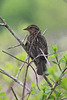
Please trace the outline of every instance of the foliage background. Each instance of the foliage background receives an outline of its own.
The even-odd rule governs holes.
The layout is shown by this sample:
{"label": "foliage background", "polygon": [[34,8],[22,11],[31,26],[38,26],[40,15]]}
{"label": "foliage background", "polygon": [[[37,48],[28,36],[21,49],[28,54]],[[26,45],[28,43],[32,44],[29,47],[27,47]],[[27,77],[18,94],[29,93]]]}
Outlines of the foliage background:
{"label": "foliage background", "polygon": [[[23,29],[29,25],[31,24],[35,24],[39,26],[42,32],[47,28],[48,30],[46,34],[45,35],[46,38],[48,43],[48,47],[51,43],[53,45],[57,45],[60,52],[61,51],[66,51],[67,49],[67,1],[65,0],[0,0],[0,16],[2,16],[6,21],[18,35],[21,39],[23,39],[25,34],[28,33],[23,30]],[[13,45],[17,44],[17,42],[11,35],[4,27],[0,27],[0,67],[4,68],[5,70],[13,75],[16,75],[17,71],[18,71],[19,67],[21,64],[17,61],[15,61],[10,57],[2,53],[2,49],[4,49],[4,50]],[[2,91],[8,91],[11,84],[12,80],[10,80],[6,77],[1,74],[0,75],[0,86],[2,89]],[[16,50],[16,48],[9,51],[10,52],[15,55],[24,60],[26,56],[26,54],[22,48],[20,47],[18,48]],[[33,74],[31,77],[29,73],[28,78],[29,83],[28,85],[35,79]],[[20,80],[24,80],[23,79],[19,77]],[[22,92],[20,92],[19,95],[20,96]],[[17,92],[19,91],[16,88]],[[50,53],[50,48],[49,51]],[[21,76],[22,78],[22,73]],[[33,80],[32,78],[33,75]],[[15,66],[15,70],[14,68]],[[3,86],[4,84],[4,88]],[[8,86],[9,84],[9,87]]]}

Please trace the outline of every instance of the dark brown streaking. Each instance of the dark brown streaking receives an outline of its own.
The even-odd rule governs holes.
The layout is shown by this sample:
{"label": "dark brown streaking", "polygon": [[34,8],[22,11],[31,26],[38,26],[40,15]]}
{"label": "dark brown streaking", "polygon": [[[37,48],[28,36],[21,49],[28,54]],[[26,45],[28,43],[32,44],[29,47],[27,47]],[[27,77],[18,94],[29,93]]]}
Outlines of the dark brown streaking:
{"label": "dark brown streaking", "polygon": [[[30,53],[28,53],[31,58],[33,59],[40,54],[42,54],[40,50],[40,48],[41,48],[46,56],[48,54],[48,50],[47,43],[45,38],[41,33],[40,29],[35,25],[29,25],[28,27],[23,30],[25,30],[29,31],[30,34],[29,35],[27,39],[27,41],[25,45],[27,49],[27,51]],[[34,62],[37,68],[37,74],[39,75],[43,75],[43,72],[47,71],[46,70],[46,63],[47,63],[46,59],[42,56],[41,56],[37,58]]]}

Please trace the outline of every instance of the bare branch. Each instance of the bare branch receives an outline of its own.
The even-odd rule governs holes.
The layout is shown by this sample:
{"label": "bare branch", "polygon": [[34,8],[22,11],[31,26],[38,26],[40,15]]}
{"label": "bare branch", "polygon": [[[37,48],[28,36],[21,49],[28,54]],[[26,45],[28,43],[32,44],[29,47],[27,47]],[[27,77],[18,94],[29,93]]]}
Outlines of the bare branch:
{"label": "bare branch", "polygon": [[3,53],[7,54],[21,62],[23,62],[27,64],[28,64],[28,63],[18,58],[7,52],[2,50]]}
{"label": "bare branch", "polygon": [[28,55],[25,60],[19,69],[18,73],[17,73],[16,77],[17,79],[19,75],[21,71],[21,70],[23,67],[25,63],[29,57]]}
{"label": "bare branch", "polygon": [[50,64],[46,56],[41,48],[40,49],[40,50],[42,53],[48,64],[50,67]]}
{"label": "bare branch", "polygon": [[11,86],[11,89],[16,99],[17,100],[19,100],[16,95],[16,94]]}
{"label": "bare branch", "polygon": [[6,26],[6,24],[2,23],[0,23],[0,26]]}
{"label": "bare branch", "polygon": [[53,92],[58,84],[57,81],[52,88],[51,92],[49,94],[46,99],[47,100],[48,100],[50,96]]}
{"label": "bare branch", "polygon": [[[29,59],[27,63],[26,61],[27,60],[23,61],[20,59],[16,57],[11,54],[4,51],[1,52],[3,52],[18,60],[19,61],[23,62],[22,66],[20,67],[18,72],[16,76],[17,77],[14,77],[6,72],[6,71],[1,68],[0,67],[0,72],[14,80],[16,82],[23,87],[23,89],[22,100],[24,99],[24,95],[25,89],[28,91],[30,92],[28,92],[30,95],[31,90],[30,89],[26,87],[26,80],[28,68],[30,65],[33,70],[35,74],[36,78],[36,83],[39,90],[38,81],[37,74],[33,67],[32,68],[31,63],[35,61],[35,59],[36,59],[41,56],[44,56],[49,66],[50,66],[50,64],[48,60],[47,61],[47,56],[49,56],[54,54],[56,53],[45,55],[44,52],[43,53],[42,48],[41,50],[42,54],[41,54],[36,57],[30,62],[29,63]],[[28,54],[30,57],[30,52],[32,48],[32,45],[39,32],[39,30],[36,36],[34,38],[31,44],[29,52],[28,52],[26,47],[23,42],[24,42],[27,36],[26,36],[22,42],[20,39],[10,27],[1,16],[0,19],[2,22],[1,24],[0,22],[0,26],[2,26],[6,27],[9,31],[16,39],[17,41],[18,39],[19,44],[16,46],[14,46],[7,49],[9,49],[17,47],[21,45]],[[60,82],[63,76],[64,74],[65,76],[65,71],[67,70],[67,66],[62,72],[60,77],[59,77],[58,81],[55,82],[54,85],[51,84],[46,76],[44,74],[43,76],[46,81],[51,88],[51,91],[48,95],[46,99],[47,100],[49,99],[52,94],[55,90],[56,86],[60,85],[59,84],[59,80]],[[27,64],[27,67],[25,75],[24,84],[17,79],[21,70],[25,63]],[[46,33],[47,29],[43,32],[43,35]],[[12,90],[15,97],[16,95],[13,89]],[[57,62],[58,64],[58,60],[56,57]],[[61,66],[59,65],[58,65],[59,67]]]}
{"label": "bare branch", "polygon": [[59,77],[62,78],[64,74],[67,69],[67,66],[62,72],[61,76]]}
{"label": "bare branch", "polygon": [[[61,72],[62,72],[62,71],[59,61],[57,55],[55,58],[58,66]],[[56,51],[55,54],[57,54]]]}
{"label": "bare branch", "polygon": [[27,33],[22,41],[24,44],[25,39],[29,36],[28,35]]}
{"label": "bare branch", "polygon": [[[16,82],[23,87],[24,87],[23,83],[21,82],[11,75],[7,73],[4,69],[0,68],[0,72],[14,80]],[[25,89],[30,92],[30,89],[25,86]]]}
{"label": "bare branch", "polygon": [[10,32],[18,41],[22,46],[26,52],[26,50],[25,46],[20,39],[10,27],[5,21],[2,17],[0,17],[1,21],[6,25],[4,25]]}
{"label": "bare branch", "polygon": [[67,97],[64,97],[59,100],[67,100]]}
{"label": "bare branch", "polygon": [[19,43],[18,45],[12,46],[8,48],[7,49],[7,50],[10,49],[21,46]]}
{"label": "bare branch", "polygon": [[[4,51],[3,52],[22,62],[24,62],[24,61],[21,60],[17,58],[16,57]],[[47,82],[49,84],[49,86],[53,86],[51,84],[45,75],[44,77]],[[29,64],[27,62],[25,62],[27,64],[31,66],[30,64],[33,62],[36,58],[42,55],[38,55],[36,58],[33,59]],[[37,81],[37,76],[36,77],[37,84],[38,84],[38,81]],[[42,56],[43,56],[43,55]],[[36,74],[35,74],[36,75]],[[47,80],[48,80],[48,81]],[[38,86],[38,85],[37,86]]]}
{"label": "bare branch", "polygon": [[38,85],[38,79],[37,74],[34,68],[31,66],[31,67],[35,74],[36,78],[36,84],[39,91],[40,89]]}
{"label": "bare branch", "polygon": [[[7,50],[10,49],[15,48],[21,46],[21,44],[20,44],[7,48]],[[27,33],[22,41],[23,44],[25,40],[26,39],[28,35]]]}
{"label": "bare branch", "polygon": [[24,98],[28,95],[27,99],[25,100],[29,100],[28,99],[32,90],[31,91],[26,94],[25,94],[23,98]]}
{"label": "bare branch", "polygon": [[51,88],[53,86],[49,81],[45,74],[43,76],[46,81]]}
{"label": "bare branch", "polygon": [[46,28],[42,35],[43,35],[47,32],[47,28]]}
{"label": "bare branch", "polygon": [[28,60],[28,64],[26,70],[24,82],[24,84],[22,96],[22,100],[24,99],[25,87],[26,83],[26,79],[29,66],[29,57]]}
{"label": "bare branch", "polygon": [[[24,94],[25,90],[26,80],[28,69],[30,64],[29,61],[29,56],[28,58],[28,63],[25,75],[24,84],[22,97],[22,100],[24,99]],[[35,71],[33,67],[31,67],[35,73],[36,77],[36,83],[39,90],[40,90],[38,84],[38,79]]]}
{"label": "bare branch", "polygon": [[31,91],[30,93],[29,91],[28,95],[27,100],[29,99]]}
{"label": "bare branch", "polygon": [[6,23],[2,17],[0,16],[1,21],[5,24],[6,24]]}
{"label": "bare branch", "polygon": [[[49,81],[45,74],[43,74],[43,76],[46,81],[51,88],[53,86]],[[50,67],[50,64],[46,56],[41,48],[40,49],[40,50],[42,53],[48,64]]]}
{"label": "bare branch", "polygon": [[[31,64],[35,59],[32,60],[29,64],[25,61],[23,61],[20,59],[16,57],[11,54],[4,51],[1,51],[7,54],[16,59],[19,61],[24,62],[23,66],[26,62],[26,64],[30,65],[34,72],[36,77],[36,83],[39,90],[38,84],[38,80],[37,75],[34,69],[31,65]],[[22,66],[21,66],[16,76],[16,79],[20,71]],[[38,57],[39,57],[39,56],[38,55]]]}
{"label": "bare branch", "polygon": [[58,81],[55,82],[54,86],[53,86],[51,91],[47,97],[46,100],[48,100],[51,95],[55,89],[57,85],[58,86],[59,85],[59,81],[60,81],[64,74],[67,69],[67,66],[62,72],[60,77],[59,77]]}

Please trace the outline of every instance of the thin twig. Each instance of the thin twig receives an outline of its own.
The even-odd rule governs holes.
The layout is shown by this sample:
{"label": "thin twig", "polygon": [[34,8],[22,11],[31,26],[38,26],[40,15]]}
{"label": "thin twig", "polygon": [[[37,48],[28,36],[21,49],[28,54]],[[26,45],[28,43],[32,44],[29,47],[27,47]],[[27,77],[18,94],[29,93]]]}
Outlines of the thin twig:
{"label": "thin twig", "polygon": [[52,88],[51,92],[49,94],[46,99],[47,100],[48,100],[50,96],[53,92],[58,84],[57,81]]}
{"label": "thin twig", "polygon": [[[43,76],[46,81],[51,88],[53,86],[49,81],[45,74],[43,74]],[[44,57],[48,63],[49,67],[50,65],[50,64],[46,56],[41,48],[40,49],[40,50],[42,53]]]}
{"label": "thin twig", "polygon": [[[23,96],[25,97],[23,98],[27,97],[28,94],[28,98],[29,97],[32,90]],[[29,98],[25,99],[28,100],[28,99]]]}
{"label": "thin twig", "polygon": [[[7,52],[3,50],[2,51],[2,52],[7,54],[16,59],[19,61],[24,62],[24,61],[18,58]],[[43,56],[43,54],[40,54],[34,58],[30,63],[30,64],[35,61],[38,57]],[[50,56],[56,53],[51,53],[53,54],[44,55],[46,56]],[[24,63],[29,64],[27,62]]]}
{"label": "thin twig", "polygon": [[24,99],[25,87],[26,83],[26,79],[29,66],[29,57],[28,60],[28,64],[26,70],[24,81],[24,84],[22,96],[22,100]]}
{"label": "thin twig", "polygon": [[[25,75],[24,84],[22,97],[22,100],[24,99],[24,95],[26,82],[27,73],[29,65],[29,64],[28,64]],[[33,44],[40,31],[38,31],[38,32],[35,36],[30,45],[30,48],[28,52],[30,53],[28,53],[30,57],[30,54],[32,47]],[[28,58],[28,63],[29,63],[29,59]]]}
{"label": "thin twig", "polygon": [[[37,75],[33,67],[32,68],[31,64],[35,59],[32,60],[29,64],[26,62],[16,57],[9,53],[5,51],[1,51],[7,54],[16,59],[19,61],[26,63],[28,65],[30,65],[30,66],[33,70],[35,74],[36,78],[36,83],[39,90],[38,84],[38,80]],[[38,55],[38,57],[39,57],[39,56]],[[18,71],[18,73],[19,73],[19,72]],[[17,73],[17,75],[18,75],[18,74]],[[17,79],[17,76],[16,77]]]}
{"label": "thin twig", "polygon": [[[0,72],[14,80],[16,82],[23,87],[24,87],[23,83],[21,82],[17,79],[11,75],[7,73],[4,69],[0,68]],[[29,88],[25,86],[25,89],[30,92],[30,89]]]}
{"label": "thin twig", "polygon": [[36,78],[36,84],[39,91],[40,89],[38,85],[38,79],[37,74],[34,68],[31,66],[31,67],[35,74]]}
{"label": "thin twig", "polygon": [[[30,45],[29,51],[28,52],[28,53],[30,57],[30,53],[34,42],[40,31],[38,31],[38,32],[35,36]],[[24,87],[26,84],[26,80],[28,68],[30,64],[29,62],[29,58],[28,61],[28,63],[25,75],[24,83]],[[24,96],[25,88],[23,88],[22,100],[24,99]],[[37,79],[36,78],[36,80],[37,80]]]}
{"label": "thin twig", "polygon": [[29,36],[28,35],[27,33],[22,41],[24,44],[25,39]]}
{"label": "thin twig", "polygon": [[59,80],[64,76],[66,69],[67,71],[67,66],[62,72],[61,76],[60,76]]}
{"label": "thin twig", "polygon": [[28,93],[28,96],[26,100],[28,100],[30,96],[30,93],[32,92]]}
{"label": "thin twig", "polygon": [[42,35],[43,35],[47,32],[47,28],[46,28]]}
{"label": "thin twig", "polygon": [[59,81],[60,81],[64,74],[67,69],[66,67],[62,72],[61,76],[60,76],[58,81],[55,82],[54,86],[53,86],[51,91],[47,97],[46,100],[48,100],[51,95],[55,89],[57,85],[58,86],[59,85]]}
{"label": "thin twig", "polygon": [[25,46],[20,39],[10,27],[5,21],[2,17],[0,17],[1,21],[5,24],[4,25],[10,32],[18,41],[22,46],[27,53],[26,48]]}
{"label": "thin twig", "polygon": [[20,100],[17,98],[17,96],[12,87],[11,88],[11,89],[14,95],[16,100]]}
{"label": "thin twig", "polygon": [[45,74],[43,76],[46,81],[50,87],[54,87],[53,86],[49,81]]}
{"label": "thin twig", "polygon": [[19,61],[23,62],[27,64],[28,64],[28,63],[20,59],[9,53],[3,50],[1,51],[6,54],[7,54],[16,59]]}
{"label": "thin twig", "polygon": [[[10,27],[9,25],[8,27],[8,25],[2,17],[0,17],[0,18],[3,23],[0,24],[1,27],[3,25],[1,24],[5,24],[3,26],[5,26],[10,32],[18,41],[22,46],[27,53],[29,52],[27,51],[25,46],[20,39]],[[46,33],[47,28],[45,31]],[[55,54],[54,52],[53,54]],[[52,55],[51,53],[50,55]]]}
{"label": "thin twig", "polygon": [[9,49],[15,48],[21,46],[19,43],[18,45],[12,46],[8,48],[7,47],[7,51]]}
{"label": "thin twig", "polygon": [[46,55],[44,53],[42,49],[40,47],[40,50],[42,53],[48,64],[50,67],[50,64],[48,60]]}
{"label": "thin twig", "polygon": [[[5,53],[22,62],[25,62],[6,52],[5,51],[3,51]],[[35,60],[36,58],[42,55],[39,55],[33,59],[29,64],[26,62],[25,63],[26,63],[29,65]],[[47,82],[49,84],[49,86],[52,86],[51,83],[49,82],[49,80],[47,81],[47,77],[45,76],[44,77]],[[37,76],[36,76],[37,84],[38,84]],[[50,54],[50,55],[52,55]],[[42,56],[43,56],[43,55]],[[46,56],[46,55],[45,55]],[[36,75],[36,74],[35,75]],[[37,85],[38,86],[38,85]]]}
{"label": "thin twig", "polygon": [[[30,45],[30,48],[29,48],[28,54],[29,54],[30,57],[30,52],[31,52],[33,44],[38,35],[40,33],[40,30],[39,30],[33,39]],[[36,72],[34,71],[36,76],[36,84],[37,84],[37,87],[40,90],[38,85],[38,78],[37,78]],[[28,64],[28,67],[31,63]],[[33,68],[33,67],[32,68]],[[34,69],[33,69],[34,70]]]}
{"label": "thin twig", "polygon": [[16,77],[17,79],[19,75],[21,71],[21,70],[23,67],[25,63],[29,57],[28,55],[25,60],[19,69],[18,73],[17,73]]}
{"label": "thin twig", "polygon": [[1,23],[0,22],[0,26],[5,26],[7,24]]}
{"label": "thin twig", "polygon": [[64,97],[59,100],[67,100],[67,97]]}
{"label": "thin twig", "polygon": [[[61,72],[62,72],[62,70],[59,63],[58,58],[56,55],[55,59],[56,57],[57,64]],[[55,52],[55,54],[56,54],[56,53]]]}
{"label": "thin twig", "polygon": [[[21,46],[21,44],[20,44],[7,48],[7,50],[10,49],[15,48]],[[25,40],[26,39],[28,35],[27,33],[22,41],[23,44]]]}
{"label": "thin twig", "polygon": [[[7,26],[9,25],[4,21],[4,19],[0,17],[0,18],[3,23],[0,23],[0,26],[5,26],[10,32],[18,41],[20,44],[28,54],[29,56],[29,53],[26,48],[24,44],[23,42],[22,44],[22,41],[20,39],[10,27],[11,26]],[[15,81],[22,86],[24,86],[24,88],[26,88],[30,93],[30,89],[23,85],[22,82],[21,82],[14,77],[9,74],[2,69],[0,67],[0,72],[11,78]],[[64,73],[67,69],[67,68],[65,69],[64,69],[59,79],[54,85],[53,87],[50,85],[52,88],[51,92],[49,94],[46,99],[47,100],[48,100],[48,99],[55,89],[58,84],[59,80],[61,79],[64,74]],[[53,54],[46,55],[42,55],[44,54],[40,55],[39,55],[32,60],[29,64],[27,62],[24,63],[27,63],[28,65],[29,66],[36,58],[37,60],[37,57],[41,56],[45,56],[45,57]],[[24,61],[21,60],[8,53],[4,51],[3,52],[9,55],[18,60],[22,62],[24,62]],[[44,35],[46,31],[42,34]],[[52,53],[54,54],[56,53]],[[57,60],[57,59],[56,58],[56,60]],[[57,62],[58,64],[58,61]],[[27,68],[27,70],[28,70],[28,69]]]}

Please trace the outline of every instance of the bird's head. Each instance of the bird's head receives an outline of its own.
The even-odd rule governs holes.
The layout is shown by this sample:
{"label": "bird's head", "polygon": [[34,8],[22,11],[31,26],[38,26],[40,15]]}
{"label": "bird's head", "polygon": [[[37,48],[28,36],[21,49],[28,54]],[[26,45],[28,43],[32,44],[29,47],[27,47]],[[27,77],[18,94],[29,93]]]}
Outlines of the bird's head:
{"label": "bird's head", "polygon": [[30,32],[28,33],[32,33],[30,34],[37,32],[41,30],[37,27],[39,26],[33,25],[29,25],[28,27],[23,30],[26,30]]}

